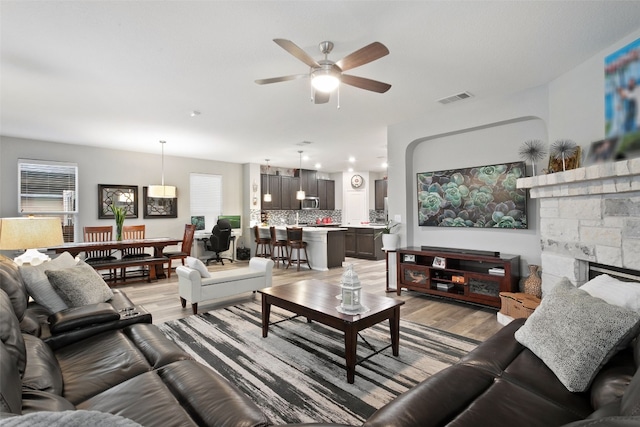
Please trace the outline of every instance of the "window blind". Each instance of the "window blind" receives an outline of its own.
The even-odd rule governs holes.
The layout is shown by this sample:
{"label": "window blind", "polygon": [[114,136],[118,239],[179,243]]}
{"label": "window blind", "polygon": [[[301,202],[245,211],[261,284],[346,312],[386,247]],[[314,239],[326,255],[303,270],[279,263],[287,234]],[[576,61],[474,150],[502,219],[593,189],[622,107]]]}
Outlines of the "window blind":
{"label": "window blind", "polygon": [[74,242],[74,225],[77,221],[77,203],[78,169],[77,164],[71,163],[25,159],[18,159],[18,211],[23,215],[55,216],[60,217],[63,228],[64,242]]}
{"label": "window blind", "polygon": [[190,210],[191,216],[205,216],[205,230],[209,231],[212,230],[217,221],[218,216],[222,214],[222,176],[210,174],[190,173]]}
{"label": "window blind", "polygon": [[19,159],[18,163],[19,183],[19,213],[76,213],[77,164],[25,160]]}

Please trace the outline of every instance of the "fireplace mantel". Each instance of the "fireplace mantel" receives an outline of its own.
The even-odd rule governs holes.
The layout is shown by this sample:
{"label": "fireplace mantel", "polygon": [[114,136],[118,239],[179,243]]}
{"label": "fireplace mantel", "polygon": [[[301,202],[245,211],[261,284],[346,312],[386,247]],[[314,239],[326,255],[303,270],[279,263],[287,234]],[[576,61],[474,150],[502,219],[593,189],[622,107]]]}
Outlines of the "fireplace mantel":
{"label": "fireplace mantel", "polygon": [[632,192],[640,190],[640,157],[628,160],[601,164],[550,174],[517,179],[517,187],[530,189],[530,198],[542,198],[576,196]]}
{"label": "fireplace mantel", "polygon": [[590,166],[563,172],[518,179],[516,187],[529,189],[530,198],[538,200],[541,253],[543,295],[563,277],[567,277],[578,286],[587,281],[588,263],[596,263],[636,270],[640,270],[640,158]]}

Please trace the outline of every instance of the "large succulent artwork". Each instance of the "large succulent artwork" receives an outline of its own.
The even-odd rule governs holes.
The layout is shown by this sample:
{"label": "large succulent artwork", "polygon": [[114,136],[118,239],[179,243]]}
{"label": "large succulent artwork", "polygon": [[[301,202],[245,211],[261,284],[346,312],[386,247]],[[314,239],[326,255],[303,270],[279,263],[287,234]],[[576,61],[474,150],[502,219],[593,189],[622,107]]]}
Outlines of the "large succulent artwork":
{"label": "large succulent artwork", "polygon": [[526,190],[516,188],[516,180],[525,176],[525,162],[515,162],[511,163],[442,171],[421,173],[417,174],[419,226],[445,226],[460,227],[527,228],[526,211]]}

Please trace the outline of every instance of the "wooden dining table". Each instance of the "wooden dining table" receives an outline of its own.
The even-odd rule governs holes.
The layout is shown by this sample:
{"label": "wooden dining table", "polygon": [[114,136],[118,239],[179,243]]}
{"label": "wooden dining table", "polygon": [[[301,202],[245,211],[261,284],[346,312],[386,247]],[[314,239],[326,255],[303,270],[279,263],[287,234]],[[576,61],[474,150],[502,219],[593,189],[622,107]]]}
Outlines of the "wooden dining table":
{"label": "wooden dining table", "polygon": [[[156,258],[162,257],[164,248],[168,246],[177,245],[182,242],[182,238],[157,237],[159,238],[152,238],[125,240],[115,241],[117,240],[98,242],[81,242],[65,243],[58,246],[47,248],[58,253],[69,252],[74,258],[83,252],[101,250],[108,250],[112,251],[133,248],[153,248],[154,252],[153,256]],[[162,265],[156,265],[156,277],[161,278],[166,277]]]}

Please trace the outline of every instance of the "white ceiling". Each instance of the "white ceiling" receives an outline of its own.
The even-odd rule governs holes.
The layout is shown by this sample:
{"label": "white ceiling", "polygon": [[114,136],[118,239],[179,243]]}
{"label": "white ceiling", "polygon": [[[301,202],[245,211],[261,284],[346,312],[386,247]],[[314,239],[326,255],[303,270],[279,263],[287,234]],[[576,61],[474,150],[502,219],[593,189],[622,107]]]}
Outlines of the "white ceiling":
{"label": "white ceiling", "polygon": [[[263,163],[268,157],[274,166],[296,167],[301,148],[309,158],[302,166],[311,169],[317,161],[327,173],[347,170],[349,156],[356,157],[355,170],[383,171],[381,164],[386,158],[386,127],[448,107],[437,103],[437,99],[467,90],[476,97],[462,102],[471,102],[545,84],[639,28],[640,1],[128,1],[1,1],[1,131],[3,135],[160,154],[159,140],[166,140],[165,154],[244,163]],[[334,96],[328,104],[311,104],[308,79],[259,86],[253,80],[307,72],[307,67],[274,43],[273,38],[288,38],[317,59],[321,59],[317,44],[326,39],[336,44],[329,58],[335,61],[376,40],[388,46],[391,54],[347,73],[390,83],[393,87],[383,95],[343,85],[340,91],[340,110]],[[189,117],[193,109],[202,112],[198,117]]]}

